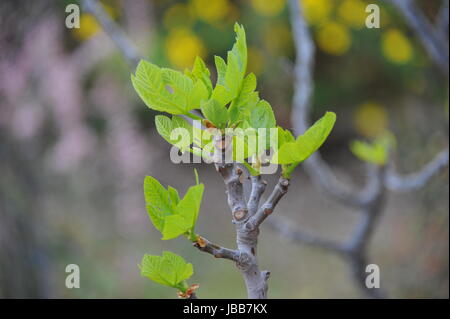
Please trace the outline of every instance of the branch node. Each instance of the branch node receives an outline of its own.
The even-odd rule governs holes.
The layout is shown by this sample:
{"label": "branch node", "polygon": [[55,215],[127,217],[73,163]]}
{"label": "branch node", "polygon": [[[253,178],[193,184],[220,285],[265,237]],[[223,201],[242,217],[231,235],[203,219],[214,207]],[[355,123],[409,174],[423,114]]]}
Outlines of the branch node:
{"label": "branch node", "polygon": [[263,278],[264,278],[264,279],[266,282],[269,278],[271,274],[271,272],[266,270],[263,270],[261,273]]}
{"label": "branch node", "polygon": [[233,214],[236,221],[240,221],[241,220],[246,216],[247,212],[247,210],[238,210],[233,213]]}
{"label": "branch node", "polygon": [[[206,242],[204,238],[200,236],[198,236],[196,242],[194,243],[198,246],[197,247],[203,248],[206,247]],[[216,247],[218,246],[214,247],[212,248],[218,248]]]}

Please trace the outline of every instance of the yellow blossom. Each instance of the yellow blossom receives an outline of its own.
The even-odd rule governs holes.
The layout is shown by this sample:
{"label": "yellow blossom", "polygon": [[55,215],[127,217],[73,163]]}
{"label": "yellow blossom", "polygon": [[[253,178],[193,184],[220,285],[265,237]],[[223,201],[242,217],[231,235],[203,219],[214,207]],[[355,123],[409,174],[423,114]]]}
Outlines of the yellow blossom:
{"label": "yellow blossom", "polygon": [[331,12],[333,8],[333,4],[334,0],[299,0],[303,8],[305,17],[308,23],[315,25],[322,23],[328,20]]}
{"label": "yellow blossom", "polygon": [[286,52],[289,48],[292,43],[292,37],[291,32],[289,28],[286,24],[280,22],[268,25],[264,33],[264,42],[267,48],[272,54],[277,55],[286,54]]}
{"label": "yellow blossom", "polygon": [[351,44],[351,37],[348,28],[343,25],[336,22],[328,22],[320,26],[317,32],[317,43],[320,49],[325,52],[329,54],[336,55],[341,55],[345,53],[350,48]]}
{"label": "yellow blossom", "polygon": [[[96,19],[90,14],[86,13],[82,13],[80,16],[80,28],[71,29],[76,39],[83,41],[93,36],[101,29]],[[116,9],[110,6],[101,3],[106,13],[113,19],[114,19],[119,15]]]}
{"label": "yellow blossom", "polygon": [[193,67],[192,66],[196,56],[204,57],[205,53],[205,49],[203,43],[200,38],[186,29],[176,29],[171,31],[166,40],[165,45],[166,50],[166,54],[171,64],[176,67],[182,69]]}
{"label": "yellow blossom", "polygon": [[379,136],[386,131],[388,124],[388,118],[387,113],[384,107],[378,103],[369,101],[369,102],[364,103],[358,108],[354,114],[354,121],[355,127],[359,134],[365,137],[370,138],[375,138]]}
{"label": "yellow blossom", "polygon": [[77,28],[73,29],[73,33],[75,37],[79,40],[85,40],[91,37],[97,33],[100,28],[96,20],[92,15],[84,13],[83,12],[80,16],[80,28]]}
{"label": "yellow blossom", "polygon": [[274,16],[278,15],[282,11],[285,6],[285,4],[286,0],[251,0],[251,3],[255,10],[260,14],[264,16]]}
{"label": "yellow blossom", "polygon": [[169,28],[184,27],[190,27],[193,22],[193,16],[189,6],[185,4],[181,3],[176,3],[167,9],[163,17],[163,22],[165,27],[171,29]]}
{"label": "yellow blossom", "polygon": [[196,16],[201,19],[209,23],[213,24],[222,21],[228,14],[230,8],[228,0],[191,0],[191,7]]}
{"label": "yellow blossom", "polygon": [[365,11],[366,6],[364,2],[360,0],[344,0],[338,8],[338,15],[347,25],[356,29],[360,29],[365,26],[365,21],[367,17],[367,13]]}
{"label": "yellow blossom", "polygon": [[398,64],[404,64],[408,62],[412,59],[413,55],[413,49],[411,44],[409,40],[400,30],[396,29],[390,29],[383,34],[382,39],[382,51],[384,56],[391,62]]}

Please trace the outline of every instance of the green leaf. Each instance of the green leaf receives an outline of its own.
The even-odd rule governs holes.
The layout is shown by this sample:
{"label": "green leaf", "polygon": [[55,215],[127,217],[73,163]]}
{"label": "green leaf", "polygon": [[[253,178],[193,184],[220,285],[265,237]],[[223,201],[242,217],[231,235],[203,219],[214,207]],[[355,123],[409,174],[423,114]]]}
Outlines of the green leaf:
{"label": "green leaf", "polygon": [[212,90],[212,83],[210,77],[210,72],[203,60],[199,57],[197,56],[194,62],[194,65],[191,71],[187,73],[193,78],[202,81],[206,88],[208,92],[208,94],[211,94]]}
{"label": "green leaf", "polygon": [[243,80],[243,75],[239,67],[238,57],[230,50],[227,55],[227,68],[224,82],[225,86],[229,91],[229,99],[231,100],[237,97],[239,90],[241,84]]}
{"label": "green leaf", "polygon": [[252,111],[250,116],[249,121],[250,126],[256,129],[261,128],[270,128],[275,127],[276,123],[275,117],[271,107],[269,103],[265,100],[261,100],[257,105],[256,108]]}
{"label": "green leaf", "polygon": [[176,214],[178,215],[171,215],[167,217],[164,224],[164,228],[162,232],[163,237],[160,239],[164,240],[168,240],[176,238],[183,234],[187,233],[192,227],[192,225],[188,219],[181,215]]}
{"label": "green leaf", "polygon": [[178,116],[173,116],[171,119],[166,116],[162,115],[155,116],[155,125],[158,132],[167,142],[179,148],[183,152],[187,150],[187,149],[193,141],[193,129],[191,125],[184,119]]}
{"label": "green leaf", "polygon": [[199,109],[202,102],[208,99],[210,95],[208,92],[208,90],[205,85],[202,81],[197,81],[194,86],[190,95],[189,94],[188,103],[190,109]]}
{"label": "green leaf", "polygon": [[228,122],[228,112],[226,107],[220,104],[220,103],[213,99],[212,99],[207,102],[202,104],[202,105],[201,109],[204,116],[217,127],[220,128],[224,128],[226,123]]}
{"label": "green leaf", "polygon": [[171,136],[172,128],[172,121],[169,117],[162,115],[157,115],[155,118],[155,125],[158,133],[167,141],[172,144],[172,141],[170,137]]}
{"label": "green leaf", "polygon": [[176,214],[167,217],[165,221],[164,227],[162,232],[163,236],[163,240],[173,239],[191,230],[193,231],[195,224],[197,220],[203,195],[204,185],[200,184],[190,187],[187,192],[183,199],[179,202],[175,209]]}
{"label": "green leaf", "polygon": [[173,214],[174,210],[170,199],[169,192],[154,178],[150,176],[146,176],[144,180],[144,193],[146,204],[147,211],[152,222],[155,227],[160,231],[162,231],[164,227],[165,218],[169,215]]}
{"label": "green leaf", "polygon": [[225,61],[219,56],[214,56],[217,73],[217,80],[216,85],[224,85],[225,83],[225,77],[227,66]]}
{"label": "green leaf", "polygon": [[249,127],[244,129],[242,128],[238,128],[234,130],[233,143],[233,160],[237,162],[243,163],[246,159],[252,156],[257,152],[258,144],[258,132],[253,128]]}
{"label": "green leaf", "polygon": [[371,144],[361,141],[353,141],[350,145],[350,149],[354,155],[363,161],[369,162],[378,165],[385,165],[387,157],[386,150],[381,144]]}
{"label": "green leaf", "polygon": [[177,190],[174,188],[170,186],[168,186],[168,191],[169,199],[172,205],[172,208],[175,209],[176,205],[178,205],[180,198]]}
{"label": "green leaf", "polygon": [[202,148],[211,143],[212,143],[213,139],[213,134],[212,134],[207,131],[194,126],[193,129],[193,143],[201,148]]}
{"label": "green leaf", "polygon": [[283,144],[273,157],[273,163],[286,164],[299,163],[307,159],[311,155],[324,143],[331,131],[336,120],[336,115],[332,112],[328,112],[320,119],[303,134],[299,136],[295,142],[288,142]]}
{"label": "green leaf", "polygon": [[275,163],[282,164],[289,164],[301,162],[303,157],[299,145],[294,142],[292,143],[286,143],[282,145],[278,151],[273,156],[273,160]]}
{"label": "green leaf", "polygon": [[181,256],[165,250],[161,256],[145,254],[140,265],[141,275],[150,279],[160,284],[171,287],[178,288],[186,280],[192,276],[193,272],[193,267],[191,263],[187,263]]}
{"label": "green leaf", "polygon": [[187,192],[183,199],[179,202],[176,208],[177,213],[181,215],[185,216],[191,220],[193,227],[198,217],[204,189],[204,184],[200,182],[200,184],[190,187]]}
{"label": "green leaf", "polygon": [[256,105],[259,101],[258,93],[254,91],[256,88],[256,79],[255,74],[251,73],[246,76],[244,80],[238,97],[234,100],[229,109],[230,121],[232,123],[236,123],[241,119],[248,118],[251,112]]}
{"label": "green leaf", "polygon": [[172,286],[172,283],[162,276],[161,272],[162,266],[162,262],[163,258],[159,256],[144,254],[143,258],[139,267],[141,271],[141,276],[147,277],[157,283],[168,286]]}
{"label": "green leaf", "polygon": [[326,112],[326,114],[309,128],[305,133],[297,138],[296,143],[300,146],[301,152],[301,162],[307,158],[317,150],[325,141],[329,135],[331,131],[334,126],[336,119],[335,113],[331,112]]}
{"label": "green leaf", "polygon": [[[286,129],[286,130],[279,126],[277,126],[277,132],[276,136],[278,145],[277,144],[276,150],[286,143],[290,143],[295,142],[295,138],[290,131]],[[275,141],[272,141],[272,144],[270,145],[276,146]],[[273,138],[273,140],[275,139],[275,135],[271,137]]]}
{"label": "green leaf", "polygon": [[242,84],[242,87],[237,101],[235,102],[239,105],[244,105],[246,101],[251,95],[256,90],[257,84],[256,76],[252,73],[249,73],[245,78]]}
{"label": "green leaf", "polygon": [[199,183],[199,177],[197,169],[194,168],[194,172],[196,184],[197,186]]}
{"label": "green leaf", "polygon": [[292,132],[286,129],[285,131],[284,129],[284,137],[283,137],[285,142],[293,142],[295,141],[295,137],[293,136]]}
{"label": "green leaf", "polygon": [[217,82],[212,94],[212,98],[216,100],[223,105],[227,105],[229,102],[238,97],[242,84],[246,70],[247,64],[247,51],[245,31],[243,27],[235,23],[236,41],[231,50],[227,52],[227,63],[220,57],[215,56],[215,62],[218,76]]}
{"label": "green leaf", "polygon": [[363,141],[353,141],[350,145],[350,149],[353,154],[361,160],[378,165],[385,165],[387,162],[390,148],[395,148],[396,141],[394,136],[391,132],[386,132],[381,135],[371,144]]}
{"label": "green leaf", "polygon": [[177,190],[169,186],[167,190],[154,178],[150,176],[146,176],[144,183],[144,192],[147,210],[153,225],[163,234],[163,240],[175,238],[190,231],[193,232],[198,216],[203,195],[204,187],[202,183],[189,187],[184,197],[181,200]]}
{"label": "green leaf", "polygon": [[209,98],[209,96],[207,88],[204,83],[200,80],[193,81],[190,77],[177,71],[165,68],[161,68],[145,60],[141,60],[136,69],[135,75],[131,75],[131,80],[136,91],[141,98],[148,107],[158,111],[165,112],[172,114],[185,114],[195,108],[199,108],[200,102]]}
{"label": "green leaf", "polygon": [[245,31],[243,26],[238,24],[239,23],[235,23],[234,28],[234,30],[236,34],[236,41],[232,49],[232,51],[237,58],[238,59],[239,67],[243,75],[246,71],[247,65],[247,55],[246,36]]}

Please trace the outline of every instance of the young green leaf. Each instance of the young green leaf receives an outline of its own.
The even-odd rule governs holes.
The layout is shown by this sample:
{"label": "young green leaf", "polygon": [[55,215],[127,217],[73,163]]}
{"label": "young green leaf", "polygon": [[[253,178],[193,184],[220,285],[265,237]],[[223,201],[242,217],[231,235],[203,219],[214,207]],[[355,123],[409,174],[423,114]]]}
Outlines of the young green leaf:
{"label": "young green leaf", "polygon": [[[277,150],[278,149],[283,145],[286,143],[290,143],[295,142],[295,138],[290,131],[286,129],[286,130],[279,126],[277,126],[277,137],[276,135],[278,146]],[[272,145],[275,145],[275,142],[273,142]],[[272,137],[275,138],[275,136]]]}
{"label": "young green leaf", "polygon": [[371,144],[361,141],[355,140],[350,145],[350,149],[354,155],[363,161],[369,162],[378,165],[383,165],[386,163],[387,155],[386,149],[382,145],[377,143]]}
{"label": "young green leaf", "polygon": [[178,289],[182,286],[183,282],[192,276],[193,272],[193,267],[191,263],[187,263],[181,256],[165,250],[161,256],[145,254],[140,265],[141,275],[150,279],[160,284]]}
{"label": "young green leaf", "polygon": [[247,66],[247,55],[246,36],[245,31],[243,26],[238,24],[239,23],[235,23],[234,28],[234,30],[236,34],[236,41],[232,49],[233,54],[237,57],[239,65],[240,70],[242,74],[245,74]]}
{"label": "young green leaf", "polygon": [[215,56],[215,62],[217,70],[218,78],[216,86],[213,91],[212,97],[222,105],[226,105],[234,99],[238,97],[242,84],[246,70],[247,64],[247,51],[245,31],[243,27],[236,23],[235,25],[236,41],[231,50],[227,52],[227,63],[222,58]]}
{"label": "young green leaf", "polygon": [[332,129],[336,120],[336,115],[332,112],[328,112],[320,119],[303,134],[299,136],[295,142],[287,142],[282,145],[273,157],[273,163],[286,164],[299,163],[305,160],[317,150],[325,141]]}
{"label": "young green leaf", "polygon": [[387,131],[377,137],[372,143],[368,143],[363,141],[353,141],[350,145],[350,149],[353,154],[361,160],[378,165],[385,165],[388,160],[389,150],[396,148],[396,140],[394,135],[391,132]]}
{"label": "young green leaf", "polygon": [[163,236],[163,240],[173,239],[189,231],[193,231],[195,224],[197,220],[204,189],[204,184],[199,184],[189,188],[186,194],[182,200],[181,199],[175,209],[175,214],[167,217],[165,221],[163,230],[162,232]]}
{"label": "young green leaf", "polygon": [[224,85],[225,83],[225,76],[227,67],[226,63],[223,58],[219,56],[214,56],[217,73],[217,80],[216,85]]}
{"label": "young green leaf", "polygon": [[227,68],[224,82],[225,86],[229,91],[229,99],[231,100],[235,99],[238,95],[240,86],[243,80],[243,75],[240,70],[239,65],[238,57],[230,50],[227,55]]}
{"label": "young green leaf", "polygon": [[183,152],[187,150],[187,149],[193,141],[193,129],[191,125],[184,119],[178,116],[173,116],[171,119],[166,116],[162,115],[157,115],[155,118],[155,125],[158,132],[165,140],[171,144],[176,146]]}
{"label": "young green leaf", "polygon": [[271,128],[275,127],[276,123],[275,117],[272,109],[269,103],[265,100],[261,100],[257,105],[255,109],[252,111],[250,116],[249,121],[250,126],[256,129],[261,128]]}
{"label": "young green leaf", "polygon": [[196,184],[197,186],[199,183],[199,177],[197,169],[194,168],[194,172]]}
{"label": "young green leaf", "polygon": [[177,214],[171,215],[166,217],[164,225],[164,228],[162,232],[163,237],[160,239],[164,240],[168,240],[176,238],[183,234],[187,233],[192,227],[191,221],[182,215]]}
{"label": "young green leaf", "polygon": [[172,196],[169,196],[169,192],[154,178],[150,176],[146,176],[144,180],[144,193],[146,204],[147,211],[152,222],[155,227],[160,231],[162,231],[164,227],[165,218],[169,215],[174,214],[173,206],[171,201]]}
{"label": "young green leaf", "polygon": [[171,203],[173,210],[177,206],[180,200],[180,198],[177,190],[174,188],[170,186],[168,186],[168,191],[169,199]]}
{"label": "young green leaf", "polygon": [[167,190],[153,177],[147,176],[144,181],[144,192],[147,210],[153,224],[163,235],[163,240],[172,239],[189,232],[193,232],[198,216],[203,195],[204,187],[202,183],[190,187],[183,198],[181,200],[177,190],[169,186]]}
{"label": "young green leaf", "polygon": [[212,99],[207,102],[203,103],[201,109],[204,116],[212,123],[217,127],[220,128],[224,128],[229,119],[228,116],[228,112],[226,107],[220,104],[220,103],[213,99]]}
{"label": "young green leaf", "polygon": [[257,152],[258,142],[258,137],[257,130],[248,126],[246,129],[238,128],[234,130],[233,143],[233,160],[237,162],[243,163],[246,159],[251,157]]}
{"label": "young green leaf", "polygon": [[162,115],[157,115],[155,118],[155,125],[158,132],[164,139],[170,143],[172,143],[172,141],[170,137],[171,136],[172,128],[172,121],[169,117]]}
{"label": "young green leaf", "polygon": [[251,112],[257,104],[259,100],[258,92],[255,92],[256,86],[256,78],[254,74],[250,72],[245,78],[242,84],[242,87],[238,96],[231,104],[228,111],[230,116],[230,122],[235,123],[242,119],[249,117]]}
{"label": "young green leaf", "polygon": [[194,67],[193,65],[192,71],[187,70],[186,72],[191,78],[196,79],[202,81],[205,86],[207,89],[209,94],[211,94],[212,90],[212,83],[210,77],[210,72],[203,60],[199,57],[197,56],[194,62]]}
{"label": "young green leaf", "polygon": [[174,103],[172,99],[171,94],[166,88],[162,78],[162,70],[157,66],[144,60],[141,60],[138,65],[136,70],[135,75],[131,74],[131,78],[134,88],[140,97],[148,107],[158,111],[166,112],[174,114],[182,114],[183,112],[182,108]]}
{"label": "young green leaf", "polygon": [[145,60],[141,60],[136,69],[135,75],[131,74],[131,80],[136,91],[141,98],[148,107],[158,111],[165,112],[172,114],[185,114],[194,108],[198,108],[202,100],[206,100],[209,96],[207,88],[204,83],[200,80],[193,81],[190,77],[177,71],[165,68],[161,68]]}

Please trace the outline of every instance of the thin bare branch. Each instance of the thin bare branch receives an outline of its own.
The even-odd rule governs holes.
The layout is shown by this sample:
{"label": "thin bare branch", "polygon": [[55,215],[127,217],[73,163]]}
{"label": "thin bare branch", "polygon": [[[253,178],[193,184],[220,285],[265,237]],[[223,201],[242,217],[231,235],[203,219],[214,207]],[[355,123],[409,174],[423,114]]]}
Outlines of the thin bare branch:
{"label": "thin bare branch", "polygon": [[247,290],[248,299],[267,299],[267,281],[271,272],[260,270],[256,254],[259,230],[248,227],[249,216],[241,179],[243,171],[236,163],[227,163],[227,150],[232,149],[231,145],[227,145],[227,136],[216,137],[216,148],[221,151],[220,159],[215,164],[216,169],[222,177],[225,184],[228,200],[228,204],[231,210],[236,231],[236,236],[237,250],[239,254],[239,260],[235,263],[243,276]]}
{"label": "thin bare branch", "polygon": [[[313,42],[299,2],[295,0],[289,0],[290,14],[290,18],[293,30],[294,42],[296,49],[296,61],[294,71],[294,90],[292,120],[292,124],[297,135],[303,134],[309,126],[310,112],[313,88],[313,77],[314,57],[315,47]],[[318,151],[307,160],[303,164],[313,183],[343,203],[354,206],[360,206],[364,205],[366,201],[364,192],[359,192],[357,187],[351,187],[339,181],[333,171],[329,166],[322,158]]]}
{"label": "thin bare branch", "polygon": [[278,181],[269,197],[266,201],[258,210],[255,214],[249,218],[247,225],[248,228],[253,229],[257,229],[261,224],[274,210],[280,199],[287,193],[289,185],[289,180],[285,178],[281,177]]}
{"label": "thin bare branch", "polygon": [[[104,31],[112,40],[116,45],[119,51],[128,64],[133,72],[142,58],[138,53],[138,50],[119,25],[114,22],[105,11],[101,4],[96,0],[82,0],[82,4],[85,9],[94,16],[101,26]],[[193,119],[185,114],[180,115],[192,125]],[[193,109],[190,113],[196,116],[200,116],[199,111]]]}
{"label": "thin bare branch", "polygon": [[305,232],[303,229],[294,227],[291,222],[286,221],[279,217],[269,219],[266,223],[268,227],[277,232],[285,239],[293,241],[300,243],[318,247],[329,251],[335,253],[344,253],[346,248],[341,244],[337,243],[333,240],[329,240],[308,232]]}
{"label": "thin bare branch", "polygon": [[448,148],[446,148],[440,152],[428,163],[419,171],[406,175],[399,175],[396,171],[393,165],[390,166],[386,175],[385,182],[386,186],[389,190],[403,192],[411,191],[419,189],[426,185],[430,179],[441,171],[446,167],[448,167],[449,159],[449,152]]}
{"label": "thin bare branch", "polygon": [[[235,263],[242,273],[247,289],[247,294],[249,299],[267,299],[267,280],[269,276],[269,272],[265,271],[260,271],[256,255],[257,245],[257,240],[259,231],[256,229],[251,229],[246,226],[249,219],[248,212],[243,192],[243,187],[240,178],[242,171],[235,163],[217,163],[216,168],[223,178],[225,184],[228,197],[228,203],[233,215],[233,223],[235,224],[236,234],[237,249],[239,253],[239,260]],[[225,155],[222,158],[224,161]]]}
{"label": "thin bare branch", "polygon": [[96,0],[82,0],[82,4],[85,10],[93,15],[97,20],[100,24],[103,29],[111,38],[125,58],[130,67],[134,70],[141,59],[137,49],[133,43],[129,39],[126,35],[124,31],[113,21],[105,11],[100,3]]}
{"label": "thin bare branch", "polygon": [[384,299],[388,296],[379,288],[367,288],[366,283],[367,276],[366,269],[367,265],[369,264],[365,255],[359,255],[351,254],[347,256],[349,268],[354,281],[356,285],[368,298],[379,299]]}
{"label": "thin bare branch", "polygon": [[[306,169],[314,184],[321,187],[335,198],[347,205],[360,207],[361,211],[360,221],[351,236],[345,244],[338,244],[298,230],[289,229],[278,221],[270,221],[270,226],[301,242],[323,248],[340,254],[345,257],[352,271],[355,282],[368,296],[377,298],[382,297],[382,293],[365,287],[366,248],[372,236],[382,211],[384,195],[384,168],[370,165],[366,169],[367,179],[364,187],[360,190],[355,187],[351,187],[339,182],[329,165],[321,158],[320,154],[317,152],[304,163]],[[314,44],[312,40],[298,0],[289,0],[291,21],[297,54],[294,75],[293,122],[296,134],[302,134],[308,126],[313,84]]]}
{"label": "thin bare branch", "polygon": [[418,8],[413,0],[390,0],[398,9],[403,15],[407,22],[417,35],[432,60],[443,74],[448,77],[449,73],[449,43],[446,35],[438,31],[419,8]]}
{"label": "thin bare branch", "polygon": [[356,227],[354,232],[346,245],[349,251],[361,256],[365,252],[368,244],[375,230],[379,218],[383,210],[385,190],[383,181],[385,173],[385,167],[381,167],[373,165],[370,165],[370,178],[372,181],[373,192],[372,197],[368,203],[363,207],[360,221]]}
{"label": "thin bare branch", "polygon": [[258,176],[251,176],[252,188],[249,200],[247,204],[250,216],[255,214],[259,206],[260,199],[264,192],[266,188],[267,184],[267,182],[262,179],[261,175],[256,175]]}
{"label": "thin bare branch", "polygon": [[226,191],[228,199],[228,204],[232,213],[234,222],[239,222],[245,220],[247,217],[248,211],[246,202],[243,190],[243,186],[240,180],[243,170],[234,163],[227,163],[223,164],[216,164],[216,170],[221,174],[226,186]]}
{"label": "thin bare branch", "polygon": [[239,252],[235,250],[228,249],[212,243],[208,240],[206,238],[202,237],[199,236],[196,242],[193,243],[193,246],[197,248],[201,251],[208,253],[212,255],[216,258],[221,258],[231,260],[236,262],[239,261]]}
{"label": "thin bare branch", "polygon": [[449,0],[443,0],[442,3],[441,7],[439,11],[435,25],[435,27],[443,36],[447,36],[448,38],[449,26]]}

